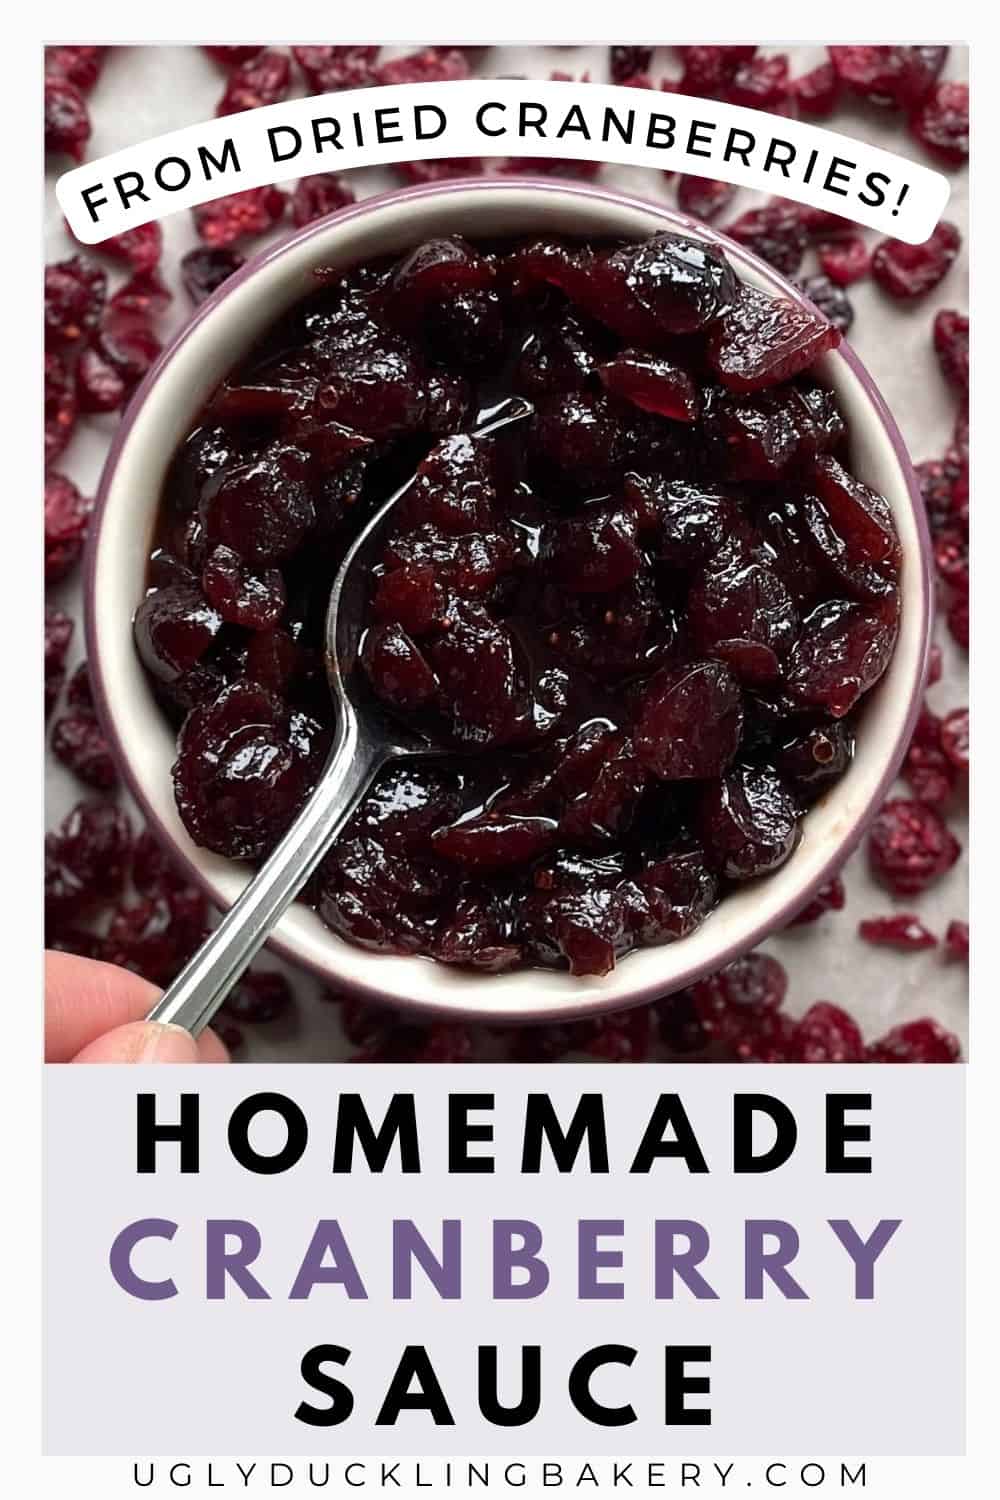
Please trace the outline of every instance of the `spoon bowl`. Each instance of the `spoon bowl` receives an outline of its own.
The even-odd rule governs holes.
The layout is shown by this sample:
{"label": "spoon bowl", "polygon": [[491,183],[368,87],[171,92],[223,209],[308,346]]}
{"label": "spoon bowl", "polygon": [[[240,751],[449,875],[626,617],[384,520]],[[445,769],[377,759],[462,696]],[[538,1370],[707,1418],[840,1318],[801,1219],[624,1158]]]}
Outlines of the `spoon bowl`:
{"label": "spoon bowl", "polygon": [[[325,665],[336,711],[333,747],[317,783],[288,830],[225,916],[160,997],[147,1019],[182,1026],[194,1036],[200,1034],[316,868],[382,768],[392,760],[455,754],[454,750],[395,722],[376,701],[359,667],[372,572],[381,554],[387,529],[398,504],[414,482],[414,475],[395,491],[374,514],[345,555],[332,584],[325,624]],[[530,402],[515,396],[484,414],[469,436],[483,438],[527,419],[534,413]]]}

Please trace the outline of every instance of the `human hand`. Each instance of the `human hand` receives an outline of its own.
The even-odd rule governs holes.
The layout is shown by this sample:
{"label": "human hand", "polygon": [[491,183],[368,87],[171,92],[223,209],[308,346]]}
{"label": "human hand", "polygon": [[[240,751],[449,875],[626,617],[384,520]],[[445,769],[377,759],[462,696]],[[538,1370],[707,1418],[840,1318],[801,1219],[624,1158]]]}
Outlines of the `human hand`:
{"label": "human hand", "polygon": [[45,955],[45,1058],[46,1062],[105,1063],[218,1063],[230,1061],[224,1044],[210,1029],[196,1041],[183,1029],[144,1021],[159,993],[154,985],[115,965],[48,950]]}

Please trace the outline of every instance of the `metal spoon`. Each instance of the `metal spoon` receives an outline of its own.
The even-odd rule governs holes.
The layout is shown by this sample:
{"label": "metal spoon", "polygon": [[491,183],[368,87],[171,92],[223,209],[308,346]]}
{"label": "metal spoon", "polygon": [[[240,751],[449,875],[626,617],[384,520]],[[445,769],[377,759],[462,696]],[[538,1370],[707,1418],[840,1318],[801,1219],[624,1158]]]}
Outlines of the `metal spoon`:
{"label": "metal spoon", "polygon": [[[347,551],[332,586],[325,624],[325,654],[328,679],[337,714],[333,748],[317,784],[287,832],[217,926],[152,1008],[148,1020],[179,1025],[198,1036],[330,847],[377,774],[390,760],[443,754],[445,748],[405,729],[382,711],[356,668],[371,577],[392,511],[413,482],[412,476],[380,508]],[[532,416],[529,402],[513,397],[487,412],[470,435],[486,436]]]}

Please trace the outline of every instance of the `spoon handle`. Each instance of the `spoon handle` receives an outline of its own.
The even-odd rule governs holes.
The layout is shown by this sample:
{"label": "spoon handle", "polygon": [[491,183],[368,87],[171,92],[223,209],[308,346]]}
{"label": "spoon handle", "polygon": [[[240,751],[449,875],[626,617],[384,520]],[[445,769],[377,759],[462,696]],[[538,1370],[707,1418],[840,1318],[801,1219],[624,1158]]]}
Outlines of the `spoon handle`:
{"label": "spoon handle", "polygon": [[352,713],[347,718],[316,787],[288,831],[196,954],[171,983],[149,1014],[148,1020],[179,1025],[196,1037],[209,1024],[221,1002],[267,939],[271,931],[323,857],[387,757],[384,747],[369,743]]}

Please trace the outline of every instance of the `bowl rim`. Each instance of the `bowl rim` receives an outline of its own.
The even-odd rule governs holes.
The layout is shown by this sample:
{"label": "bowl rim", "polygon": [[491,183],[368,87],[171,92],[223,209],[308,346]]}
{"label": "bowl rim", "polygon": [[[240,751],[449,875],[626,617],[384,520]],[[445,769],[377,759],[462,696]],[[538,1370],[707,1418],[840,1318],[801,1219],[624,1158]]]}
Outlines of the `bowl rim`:
{"label": "bowl rim", "polygon": [[[612,188],[545,177],[513,176],[503,179],[468,176],[376,193],[312,222],[254,256],[225,280],[197,309],[160,354],[130,399],[105,457],[96,494],[84,561],[84,629],[95,708],[126,785],[148,826],[216,909],[227,910],[229,905],[187,850],[179,846],[150,800],[118,733],[98,648],[96,580],[100,538],[118,464],[148,395],[180,350],[230,294],[293,249],[337,226],[387,206],[459,195],[470,190],[499,194],[529,190],[567,199],[614,204],[659,217],[666,227],[691,232],[749,266],[779,293],[809,310],[814,306],[799,288],[759,257],[718,230],[666,204]],[[860,842],[898,774],[920,712],[928,668],[934,600],[929,528],[917,478],[902,434],[873,378],[846,338],[829,354],[843,358],[859,385],[890,447],[908,496],[917,538],[915,579],[920,592],[913,678],[908,706],[878,782],[810,879],[749,933],[720,947],[710,959],[693,962],[672,981],[645,981],[624,995],[607,996],[581,987],[579,1003],[523,1000],[515,1016],[488,1004],[381,995],[377,985],[355,974],[333,972],[320,961],[300,954],[295,941],[274,933],[264,946],[289,962],[313,973],[327,985],[430,1018],[518,1025],[571,1020],[628,1010],[685,987],[748,952],[785,925],[841,867]],[[360,962],[384,958],[331,933]],[[470,977],[487,986],[492,976],[471,973]]]}

